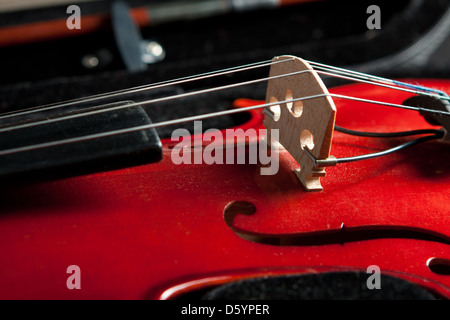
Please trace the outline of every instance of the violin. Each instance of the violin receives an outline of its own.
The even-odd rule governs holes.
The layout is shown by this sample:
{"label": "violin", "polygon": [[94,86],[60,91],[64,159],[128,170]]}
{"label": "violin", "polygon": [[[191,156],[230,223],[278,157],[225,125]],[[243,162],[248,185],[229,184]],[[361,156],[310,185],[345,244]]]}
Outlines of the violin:
{"label": "violin", "polygon": [[[113,299],[182,300],[438,299],[450,298],[449,161],[448,143],[450,79],[381,77],[366,72],[308,60],[278,52],[273,59],[218,66],[207,71],[188,73],[172,60],[148,69],[157,80],[98,93],[79,79],[67,82],[78,95],[33,107],[34,94],[53,96],[42,87],[24,89],[20,84],[13,98],[1,87],[0,140],[1,236],[0,299]],[[67,12],[60,18],[0,30],[0,47],[89,33],[110,18],[104,14],[88,16],[82,30],[66,30]],[[148,17],[158,11],[152,6],[130,10],[138,27],[156,22]],[[415,17],[411,28],[425,24],[420,15],[410,14],[421,10],[419,5],[409,7],[408,19]],[[233,99],[220,106],[214,97],[228,91]],[[201,65],[193,52],[184,52],[189,65]],[[95,81],[107,88],[112,77],[108,73]],[[229,314],[247,314],[251,310],[234,306]],[[311,21],[325,14],[310,6]],[[298,26],[296,18],[285,19],[285,10],[278,19]],[[20,99],[19,108],[6,108],[4,104]],[[314,39],[320,39],[322,30],[311,28]],[[438,6],[424,1],[426,8],[437,11]],[[31,34],[38,26],[50,31]],[[200,106],[200,112],[190,113],[192,105]],[[169,22],[164,33],[174,36]],[[257,312],[262,315],[268,310],[264,304]],[[280,1],[283,5],[308,1]],[[218,40],[229,42],[227,33]],[[335,17],[334,23],[350,16]],[[212,51],[222,54],[220,45]],[[160,80],[159,74],[172,75]]]}
{"label": "violin", "polygon": [[[417,79],[391,80],[308,61],[292,56],[279,56],[272,60],[101,95],[1,115],[3,133],[21,140],[22,146],[3,147],[2,156],[17,159],[13,168],[3,163],[4,175],[18,174],[45,169],[45,174],[70,166],[65,161],[69,154],[78,155],[87,150],[100,151],[88,173],[76,173],[68,177],[8,185],[2,188],[1,251],[4,257],[0,266],[0,297],[4,299],[145,299],[164,300],[193,297],[257,299],[263,297],[280,300],[278,292],[288,284],[305,285],[304,279],[321,276],[321,287],[339,280],[365,284],[373,268],[381,272],[380,290],[357,287],[361,297],[380,292],[391,292],[393,279],[409,290],[414,287],[420,298],[450,298],[449,213],[450,162],[447,142],[450,81]],[[183,98],[256,82],[268,84],[266,101],[237,99],[232,110],[156,122],[139,119],[139,106]],[[224,76],[261,67],[271,68],[267,77],[137,102],[101,104],[102,99],[137,90],[150,90],[177,83]],[[229,129],[236,135],[227,136],[227,130],[208,130],[186,135],[186,129],[161,140],[153,130],[159,127],[246,111],[250,118],[242,124]],[[117,155],[122,165],[101,170],[105,152],[115,145],[122,153]],[[355,84],[326,88],[319,75],[351,78]],[[81,133],[70,123],[75,120],[84,120],[101,131]],[[146,161],[123,163],[123,153]],[[74,107],[82,105],[93,101],[96,107],[74,111]],[[36,127],[46,140],[35,142],[29,131],[38,137]],[[140,149],[129,151],[128,141],[137,141]],[[35,164],[48,155],[53,158],[40,167]],[[90,162],[84,159],[78,159],[81,167]],[[271,293],[260,291],[269,284]],[[119,111],[134,110],[131,116]],[[125,122],[125,128],[114,125]],[[89,143],[102,141],[94,147]]]}

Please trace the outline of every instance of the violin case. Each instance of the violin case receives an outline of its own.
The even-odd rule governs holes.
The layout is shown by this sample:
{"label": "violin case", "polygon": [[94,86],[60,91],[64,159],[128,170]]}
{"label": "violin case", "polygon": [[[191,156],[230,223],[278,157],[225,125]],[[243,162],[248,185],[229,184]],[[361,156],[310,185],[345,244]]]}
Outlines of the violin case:
{"label": "violin case", "polygon": [[[271,59],[275,56],[287,54],[330,65],[343,67],[388,78],[450,78],[450,0],[348,1],[330,1],[324,0],[279,7],[227,12],[210,16],[181,17],[164,23],[140,25],[133,19],[122,23],[124,28],[129,28],[132,21],[142,40],[157,42],[165,52],[160,61],[147,63],[136,70],[128,65],[120,46],[121,41],[135,41],[114,30],[114,25],[121,23],[112,13],[113,1],[83,1],[77,4],[81,10],[81,26],[83,31],[83,17],[100,15],[106,17],[98,27],[87,32],[68,31],[52,38],[31,29],[22,40],[19,34],[1,42],[0,59],[0,112],[8,112],[98,94]],[[245,299],[256,296],[262,299],[303,299],[305,292],[312,292],[315,298],[359,299],[359,290],[353,290],[368,278],[365,274],[311,274],[309,278],[286,276],[271,280],[263,277],[219,288],[213,291],[193,293],[189,298],[222,299]],[[228,109],[237,97],[264,100],[266,87],[261,85],[251,90],[239,87],[215,94],[212,98],[195,97],[187,101],[181,109],[175,102],[142,107],[153,122]],[[20,26],[31,26],[35,23],[69,19],[68,3],[29,9],[6,10],[0,14],[0,28],[5,29]],[[380,293],[379,299],[435,299],[436,297],[411,283],[388,278],[385,283],[392,281],[392,291]],[[127,95],[123,100],[140,100],[201,89],[204,84],[186,83],[166,87],[149,93],[143,92]],[[245,113],[204,120],[203,130],[210,128],[224,129],[245,122],[248,117]],[[366,10],[373,3],[381,8],[381,29],[369,29],[366,22],[370,15]],[[121,0],[121,5],[131,11],[135,8],[162,2],[168,5],[178,1],[138,0]],[[345,288],[346,295],[327,296],[326,284],[335,281]],[[169,138],[174,126],[156,128],[160,139]],[[345,80],[323,79],[329,87],[344,84]],[[267,70],[254,70],[251,77],[267,77]],[[244,73],[234,75],[237,82],[247,80],[248,75]],[[293,291],[285,288],[293,284],[309,289]],[[192,131],[192,123],[176,125]]]}

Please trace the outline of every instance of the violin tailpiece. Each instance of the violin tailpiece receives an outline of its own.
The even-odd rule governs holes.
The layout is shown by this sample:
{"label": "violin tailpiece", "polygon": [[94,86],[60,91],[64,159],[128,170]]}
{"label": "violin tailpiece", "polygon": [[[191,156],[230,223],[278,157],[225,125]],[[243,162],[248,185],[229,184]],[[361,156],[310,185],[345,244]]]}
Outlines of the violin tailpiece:
{"label": "violin tailpiece", "polygon": [[[264,124],[267,129],[267,139],[270,144],[271,140],[270,130],[277,129],[279,133],[279,142],[301,166],[294,172],[307,191],[319,191],[323,189],[319,179],[327,174],[323,167],[316,164],[321,163],[335,163],[330,155],[332,138],[336,114],[336,108],[332,99],[328,94],[328,90],[318,75],[308,63],[301,59],[293,56],[280,56],[274,58],[272,62],[287,60],[281,63],[275,63],[271,65],[266,97],[266,103],[275,103],[280,101],[280,105],[274,105],[264,110],[265,115]],[[294,101],[303,97],[314,96],[319,94],[319,97]]]}
{"label": "violin tailpiece", "polygon": [[[406,105],[418,107],[425,107],[426,109],[442,111],[446,112],[450,112],[450,103],[445,99],[438,99],[433,97],[425,96],[421,96],[417,95],[419,96],[414,96],[404,101],[403,104]],[[421,114],[429,124],[435,125],[442,126],[444,133],[443,137],[439,140],[442,142],[450,143],[450,117],[439,114],[425,113],[421,113]],[[446,98],[448,99],[448,95]]]}

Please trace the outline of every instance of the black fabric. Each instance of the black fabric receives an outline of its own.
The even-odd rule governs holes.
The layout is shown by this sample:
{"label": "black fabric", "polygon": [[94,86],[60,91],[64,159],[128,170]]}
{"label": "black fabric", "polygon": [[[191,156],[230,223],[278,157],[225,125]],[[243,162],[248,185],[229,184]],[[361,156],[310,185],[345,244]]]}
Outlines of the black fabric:
{"label": "black fabric", "polygon": [[380,282],[380,289],[368,289],[367,284],[367,279],[371,274],[360,272],[332,272],[325,273],[298,275],[277,276],[251,279],[235,282],[221,286],[210,291],[205,294],[201,299],[208,300],[434,300],[438,298],[423,288],[410,282],[394,277],[385,275],[381,275]]}

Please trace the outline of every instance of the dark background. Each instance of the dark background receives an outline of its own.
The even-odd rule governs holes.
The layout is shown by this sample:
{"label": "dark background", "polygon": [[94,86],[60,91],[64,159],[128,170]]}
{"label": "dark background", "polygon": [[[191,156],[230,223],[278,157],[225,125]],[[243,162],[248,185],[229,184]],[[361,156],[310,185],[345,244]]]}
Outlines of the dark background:
{"label": "dark background", "polygon": [[[334,1],[329,0],[281,8],[235,13],[195,20],[182,20],[156,26],[149,26],[140,30],[143,38],[157,41],[165,48],[166,58],[161,62],[150,65],[146,70],[135,72],[128,71],[117,46],[117,41],[111,29],[107,27],[90,34],[0,48],[0,112],[32,107],[191,75],[271,59],[275,56],[287,54],[332,65],[342,66],[387,77],[420,77],[449,78],[450,71],[450,0]],[[199,96],[181,101],[144,106],[153,122],[228,109],[236,98],[265,99],[265,84],[250,87],[241,87],[207,96]],[[125,96],[119,100],[143,101],[151,98],[267,76],[268,68],[218,79],[203,81]],[[46,20],[67,18],[66,6],[0,14],[0,28]],[[205,121],[202,128],[225,128],[245,121],[249,115],[240,114]],[[368,30],[366,25],[368,5],[377,4],[381,9],[381,30]],[[82,14],[109,13],[111,3],[107,0],[93,3],[80,3]],[[98,67],[86,69],[81,60],[88,55],[96,55],[100,62]],[[329,283],[329,278],[314,277],[295,280],[305,281],[313,288],[320,289],[316,282]],[[174,127],[157,129],[161,138],[169,137]],[[408,287],[409,295],[402,298],[428,298]],[[338,274],[336,279],[354,288],[347,275]],[[233,292],[232,288],[211,293],[222,298]],[[128,1],[130,8],[154,1],[137,1]],[[324,79],[328,86],[341,84],[333,79]],[[250,282],[248,292],[252,293],[256,287]],[[406,283],[392,283],[403,289]],[[281,287],[276,283],[271,283],[275,289]],[[184,124],[186,128],[192,129],[191,124]],[[323,297],[323,292],[317,292],[318,297]],[[276,279],[283,283],[287,279]],[[257,285],[269,286],[265,282]],[[400,298],[394,295],[386,298]]]}

